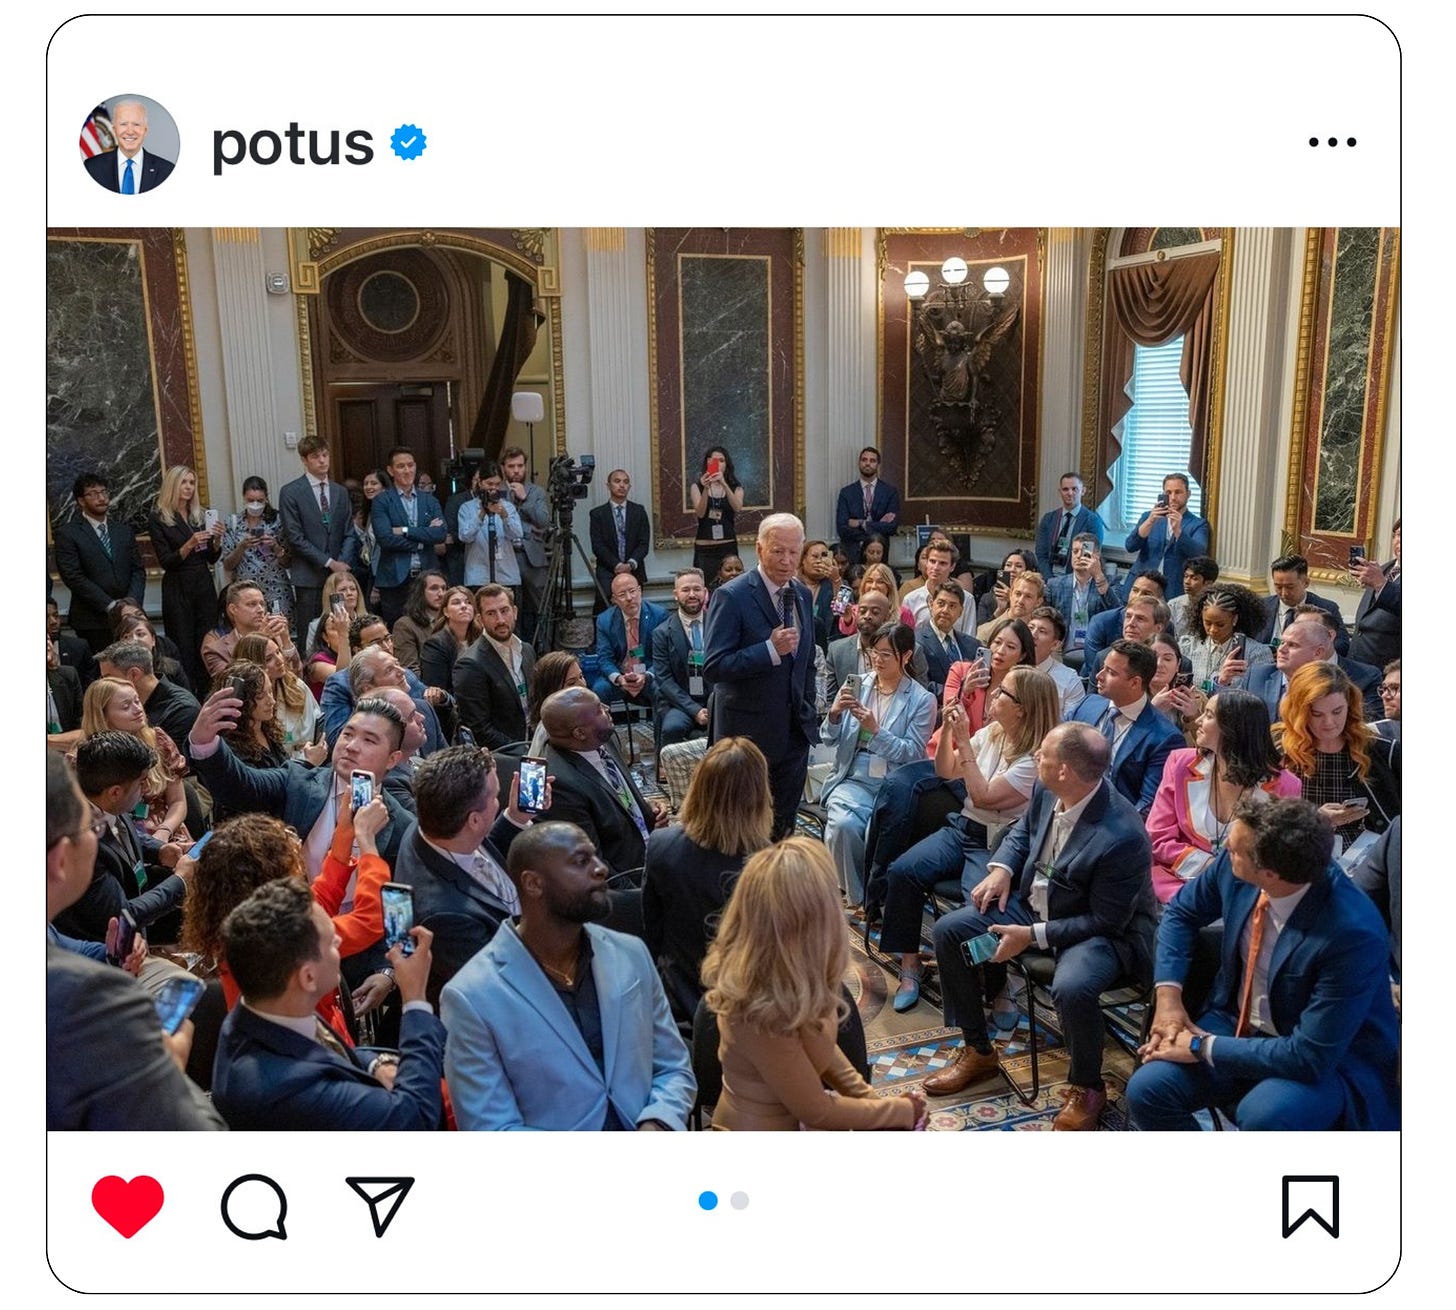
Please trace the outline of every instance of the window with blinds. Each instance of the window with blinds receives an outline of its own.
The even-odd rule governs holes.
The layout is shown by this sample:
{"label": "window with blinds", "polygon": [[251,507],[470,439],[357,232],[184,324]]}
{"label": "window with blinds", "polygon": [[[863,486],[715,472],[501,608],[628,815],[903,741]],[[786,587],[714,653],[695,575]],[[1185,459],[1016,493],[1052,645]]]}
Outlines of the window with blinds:
{"label": "window with blinds", "polygon": [[[1183,339],[1180,335],[1154,347],[1136,346],[1131,386],[1133,403],[1123,422],[1121,455],[1109,471],[1114,490],[1102,510],[1110,528],[1125,533],[1133,530],[1143,512],[1153,507],[1167,473],[1187,471],[1192,434],[1188,419],[1189,398],[1179,376]],[[1190,477],[1189,511],[1201,514],[1201,486]]]}

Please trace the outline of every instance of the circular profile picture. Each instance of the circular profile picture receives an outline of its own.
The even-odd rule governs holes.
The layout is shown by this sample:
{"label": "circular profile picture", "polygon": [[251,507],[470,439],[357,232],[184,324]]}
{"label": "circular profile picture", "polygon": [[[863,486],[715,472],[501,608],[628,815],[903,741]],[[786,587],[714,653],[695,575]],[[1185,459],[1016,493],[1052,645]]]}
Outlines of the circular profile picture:
{"label": "circular profile picture", "polygon": [[157,189],[170,177],[179,155],[180,141],[175,121],[161,104],[145,96],[125,94],[109,98],[92,109],[82,125],[79,144],[83,165],[93,181],[109,191],[123,195],[138,195]]}

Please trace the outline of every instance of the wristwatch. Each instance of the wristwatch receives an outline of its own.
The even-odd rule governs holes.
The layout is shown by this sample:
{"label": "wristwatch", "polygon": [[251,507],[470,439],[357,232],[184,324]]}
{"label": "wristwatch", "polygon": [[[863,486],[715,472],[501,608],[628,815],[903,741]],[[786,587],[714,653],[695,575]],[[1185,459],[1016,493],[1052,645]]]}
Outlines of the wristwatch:
{"label": "wristwatch", "polygon": [[1188,1048],[1191,1055],[1200,1060],[1203,1058],[1202,1053],[1206,1038],[1204,1034],[1195,1034],[1190,1040]]}

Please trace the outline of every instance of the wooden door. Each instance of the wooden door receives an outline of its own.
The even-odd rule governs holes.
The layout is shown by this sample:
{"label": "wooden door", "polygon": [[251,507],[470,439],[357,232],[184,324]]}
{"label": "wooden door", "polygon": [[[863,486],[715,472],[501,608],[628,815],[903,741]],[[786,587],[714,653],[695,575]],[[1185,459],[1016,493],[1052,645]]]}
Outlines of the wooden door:
{"label": "wooden door", "polygon": [[371,469],[383,469],[390,448],[406,445],[414,452],[420,472],[428,471],[439,485],[443,467],[449,460],[449,407],[445,382],[329,383],[328,393],[337,441],[338,464],[335,477],[361,479]]}

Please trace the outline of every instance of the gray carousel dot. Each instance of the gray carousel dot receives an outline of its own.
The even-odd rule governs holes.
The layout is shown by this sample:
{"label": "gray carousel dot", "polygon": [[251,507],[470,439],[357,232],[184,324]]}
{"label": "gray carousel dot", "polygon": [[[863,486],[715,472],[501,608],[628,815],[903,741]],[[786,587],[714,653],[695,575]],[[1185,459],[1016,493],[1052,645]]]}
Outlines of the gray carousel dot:
{"label": "gray carousel dot", "polygon": [[730,1205],[736,1210],[741,1210],[746,1209],[749,1203],[749,1197],[746,1192],[734,1192],[730,1198]]}

